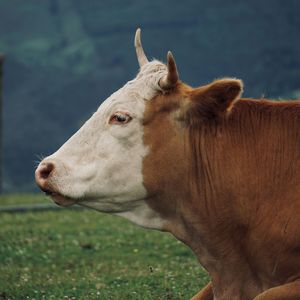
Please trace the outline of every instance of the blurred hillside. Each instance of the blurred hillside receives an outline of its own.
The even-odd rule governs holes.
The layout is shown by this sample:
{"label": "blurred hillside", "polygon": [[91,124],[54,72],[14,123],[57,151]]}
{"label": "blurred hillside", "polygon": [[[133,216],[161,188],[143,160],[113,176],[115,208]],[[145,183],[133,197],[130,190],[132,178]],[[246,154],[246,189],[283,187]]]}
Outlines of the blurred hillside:
{"label": "blurred hillside", "polygon": [[290,97],[299,95],[300,85],[300,17],[300,1],[295,0],[249,1],[239,1],[195,0],[179,1],[113,0],[109,1],[49,0],[42,1],[0,0],[0,52],[6,53],[4,87],[4,118],[5,190],[34,190],[33,176],[35,163],[39,155],[48,155],[57,149],[70,135],[76,131],[104,99],[126,82],[134,77],[138,70],[133,44],[134,31],[139,25],[142,29],[144,48],[149,58],[154,57],[165,61],[167,50],[171,50],[175,56],[182,80],[194,86],[204,84],[218,77],[229,76],[241,78],[245,84],[245,95],[252,97]]}

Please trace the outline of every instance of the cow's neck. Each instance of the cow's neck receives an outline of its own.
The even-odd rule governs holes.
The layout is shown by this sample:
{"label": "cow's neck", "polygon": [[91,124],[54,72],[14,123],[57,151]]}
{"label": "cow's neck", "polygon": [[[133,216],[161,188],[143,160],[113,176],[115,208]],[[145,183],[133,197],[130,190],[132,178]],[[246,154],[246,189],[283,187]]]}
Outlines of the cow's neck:
{"label": "cow's neck", "polygon": [[[214,288],[214,294],[218,300],[223,299],[242,300],[253,299],[261,290],[260,284],[252,272],[251,266],[247,264],[247,258],[241,255],[240,251],[243,246],[242,239],[247,232],[247,228],[242,226],[232,227],[221,214],[215,213],[207,209],[206,204],[202,206],[196,207],[186,205],[182,209],[180,218],[171,222],[166,230],[171,231],[175,236],[186,244],[193,250],[202,266],[209,272]],[[217,225],[212,225],[211,218],[215,221],[219,220]]]}
{"label": "cow's neck", "polygon": [[[285,123],[285,118],[277,119],[277,123],[271,120],[270,111],[266,110],[266,117],[260,105],[254,102],[250,109],[249,115],[243,111],[249,109],[248,104],[241,104],[238,111],[222,125],[213,125],[200,129],[196,137],[192,131],[189,138],[195,138],[195,144],[190,144],[192,154],[190,158],[191,164],[189,168],[189,186],[184,180],[182,185],[176,188],[185,191],[185,195],[176,201],[179,213],[176,222],[171,222],[169,230],[193,249],[202,265],[207,269],[211,276],[214,286],[219,288],[215,293],[218,299],[253,299],[255,295],[265,287],[262,278],[257,278],[248,260],[250,233],[252,237],[256,234],[255,230],[250,229],[250,225],[263,228],[263,219],[272,217],[272,212],[281,209],[282,201],[286,195],[287,187],[282,187],[281,182],[285,182],[292,187],[296,185],[292,177],[291,162],[297,160],[293,158],[294,153],[285,153],[286,149],[299,147],[299,129],[297,133],[298,140],[290,133],[296,123],[292,120],[287,120],[290,124]],[[259,110],[258,120],[255,124],[255,108]],[[285,149],[281,151],[277,151],[284,143]],[[291,178],[284,178],[288,173]],[[275,109],[274,118],[278,116]],[[258,219],[253,221],[253,215]],[[296,170],[300,166],[293,166]],[[268,216],[264,215],[267,211]]]}
{"label": "cow's neck", "polygon": [[[148,203],[150,207],[161,215],[166,222],[164,229],[171,232],[194,250],[199,260],[210,274],[216,290],[217,299],[253,299],[254,295],[249,291],[256,292],[267,287],[269,280],[277,280],[273,273],[274,261],[265,259],[261,262],[261,257],[268,257],[268,245],[253,245],[268,231],[269,247],[276,242],[280,230],[286,227],[285,222],[271,232],[267,220],[277,217],[276,213],[282,211],[286,204],[283,199],[291,199],[300,193],[300,187],[295,174],[300,168],[298,154],[294,149],[300,149],[299,120],[292,115],[284,115],[289,112],[285,107],[277,106],[262,102],[246,100],[236,103],[230,116],[220,123],[205,122],[191,129],[176,125],[166,114],[169,110],[164,110],[160,119],[149,123],[144,134],[144,139],[151,150],[149,155],[144,159],[144,182],[150,197]],[[261,277],[257,279],[252,270],[257,270],[258,266],[262,266],[259,273]]]}
{"label": "cow's neck", "polygon": [[[231,200],[230,194],[225,197],[225,193],[219,191],[212,185],[208,182],[203,183],[206,187],[199,191],[197,189],[192,193],[186,189],[186,196],[177,200],[178,218],[173,219],[166,227],[166,231],[171,231],[174,235],[185,243],[193,250],[201,264],[209,273],[213,283],[213,286],[219,289],[214,291],[217,300],[228,299],[253,299],[255,295],[254,291],[258,293],[260,289],[251,271],[251,267],[247,265],[246,258],[240,256],[240,250],[242,246],[240,242],[247,233],[247,226],[242,224],[242,222],[237,225],[232,226],[229,218],[235,215],[234,208],[229,204]],[[219,207],[217,202],[222,199],[224,203],[223,207]],[[187,186],[180,186],[181,190],[185,190]],[[213,174],[211,180],[215,180]],[[244,280],[236,280],[236,278],[243,279]],[[243,286],[239,285],[243,282]]]}

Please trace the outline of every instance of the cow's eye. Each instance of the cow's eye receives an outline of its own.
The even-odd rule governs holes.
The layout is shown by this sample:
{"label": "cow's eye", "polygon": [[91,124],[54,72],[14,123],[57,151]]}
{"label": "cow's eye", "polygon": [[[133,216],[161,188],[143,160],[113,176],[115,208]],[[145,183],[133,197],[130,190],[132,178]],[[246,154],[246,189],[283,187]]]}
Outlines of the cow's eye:
{"label": "cow's eye", "polygon": [[131,116],[126,113],[125,113],[118,112],[111,116],[111,117],[109,121],[110,124],[116,124],[120,125],[125,124],[131,121]]}

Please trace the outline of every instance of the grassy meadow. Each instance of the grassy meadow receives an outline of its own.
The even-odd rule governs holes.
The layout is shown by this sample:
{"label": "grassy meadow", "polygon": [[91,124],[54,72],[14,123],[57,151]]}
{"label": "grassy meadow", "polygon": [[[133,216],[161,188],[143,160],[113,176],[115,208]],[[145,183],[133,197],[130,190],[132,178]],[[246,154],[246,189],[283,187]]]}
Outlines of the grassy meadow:
{"label": "grassy meadow", "polygon": [[[20,213],[14,214],[0,213],[0,299],[142,299],[188,299],[196,293],[208,280],[206,273],[199,265],[191,251],[169,234],[143,229],[123,219],[90,210],[78,210],[62,209],[58,211]],[[0,205],[6,205],[32,203],[44,203],[49,200],[41,195],[11,195],[0,197]]]}

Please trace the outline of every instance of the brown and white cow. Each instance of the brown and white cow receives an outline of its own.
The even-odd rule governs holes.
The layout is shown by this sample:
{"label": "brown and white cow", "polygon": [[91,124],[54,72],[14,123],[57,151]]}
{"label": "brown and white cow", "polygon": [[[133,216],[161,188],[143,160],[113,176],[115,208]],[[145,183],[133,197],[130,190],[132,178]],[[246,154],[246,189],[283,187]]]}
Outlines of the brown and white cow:
{"label": "brown and white cow", "polygon": [[193,88],[179,81],[174,59],[169,51],[166,65],[156,60],[148,62],[140,42],[140,29],[136,34],[135,43],[140,69],[138,76],[109,97],[75,135],[68,140],[58,151],[43,160],[36,170],[36,181],[40,188],[51,196],[56,203],[65,206],[75,203],[124,217],[142,226],[169,232],[192,248],[201,263],[210,274],[211,282],[192,299],[288,300],[300,300],[300,101],[274,102],[266,100],[240,99],[243,87],[241,80],[225,78],[197,88]]}

